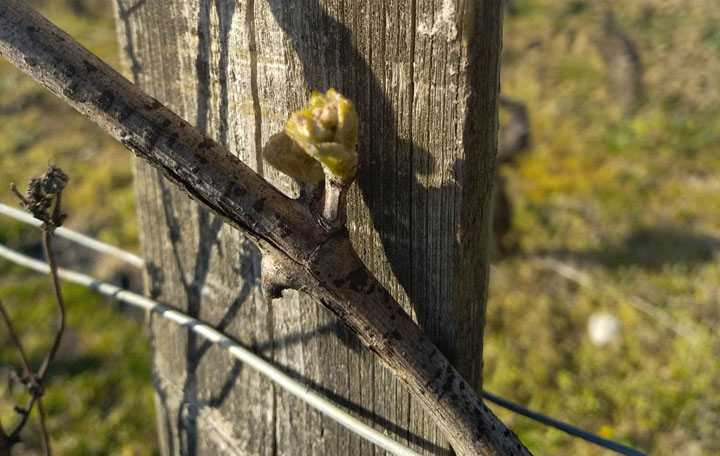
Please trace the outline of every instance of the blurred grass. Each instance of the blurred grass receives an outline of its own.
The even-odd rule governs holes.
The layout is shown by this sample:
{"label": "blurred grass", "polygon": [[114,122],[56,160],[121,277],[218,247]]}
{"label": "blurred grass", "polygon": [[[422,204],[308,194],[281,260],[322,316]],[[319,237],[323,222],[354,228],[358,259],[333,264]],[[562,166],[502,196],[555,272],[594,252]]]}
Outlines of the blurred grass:
{"label": "blurred grass", "polygon": [[[487,388],[538,410],[657,455],[713,455],[719,453],[720,403],[719,328],[720,140],[720,8],[714,0],[617,0],[618,22],[637,43],[645,68],[646,100],[634,116],[625,117],[606,86],[607,70],[595,45],[601,17],[593,2],[573,0],[516,0],[517,13],[506,17],[502,92],[528,103],[535,146],[515,168],[503,168],[515,206],[512,236],[522,252],[496,262],[493,268],[485,355]],[[139,325],[90,292],[67,286],[71,331],[48,390],[50,425],[59,454],[144,454],[156,451],[148,347]],[[129,157],[116,143],[8,65],[0,61],[0,183],[24,183],[51,162],[61,165],[72,177],[67,199],[68,225],[131,250],[138,249]],[[48,323],[54,312],[47,280],[0,263],[0,296],[11,309],[35,358],[40,357],[48,340],[34,325]],[[106,3],[95,0],[34,1],[49,17],[113,65],[118,63],[115,34]],[[498,409],[536,454],[600,455],[606,452]],[[614,313],[623,325],[619,340],[600,348],[591,343],[586,329],[589,316],[600,311]],[[2,219],[0,240],[16,247],[33,246],[38,234]],[[591,287],[566,279],[547,265],[549,256],[592,278]],[[3,364],[15,358],[5,345],[0,350]],[[0,191],[0,201],[15,203],[8,192]]]}
{"label": "blurred grass", "polygon": [[[128,155],[119,144],[75,111],[17,70],[5,60],[0,60],[0,201],[16,205],[16,199],[7,189],[10,182],[15,182],[23,188],[31,177],[40,174],[49,163],[58,164],[71,178],[71,185],[64,202],[70,216],[66,223],[70,227],[80,227],[86,232],[103,240],[135,250],[138,246],[131,172]],[[105,2],[74,0],[56,1],[33,1],[34,6],[96,54],[115,67],[119,64],[118,50],[111,12]],[[88,10],[72,5],[87,5]]]}
{"label": "blurred grass", "polygon": [[[492,278],[486,337],[486,388],[599,434],[636,446],[656,455],[720,455],[717,430],[720,426],[720,346],[718,301],[720,268],[720,93],[716,78],[720,70],[717,34],[720,6],[712,0],[655,0],[614,2],[618,21],[638,46],[645,69],[646,101],[633,117],[624,117],[605,83],[607,70],[595,44],[602,18],[594,3],[571,0],[518,0],[517,14],[506,17],[503,76],[503,92],[529,104],[535,147],[516,167],[505,169],[516,211],[512,233],[522,253],[495,262]],[[605,451],[498,409],[536,454],[601,455]],[[612,313],[621,320],[622,334],[616,342],[599,348],[591,343],[586,329],[590,315],[599,311]],[[579,286],[546,266],[548,256],[592,277],[593,287]],[[643,303],[654,306],[648,315]]]}
{"label": "blurred grass", "polygon": [[[68,309],[68,328],[58,360],[51,370],[45,400],[49,417],[48,424],[55,453],[70,455],[148,455],[157,453],[149,346],[142,323],[97,294],[77,286],[65,285],[64,291]],[[138,250],[138,238],[129,154],[91,123],[2,60],[0,64],[0,201],[17,206],[17,201],[8,190],[11,181],[24,188],[30,177],[41,174],[49,163],[57,164],[72,177],[63,201],[69,217],[66,225],[130,250]],[[39,365],[50,343],[56,315],[49,279],[9,265],[0,259],[0,297],[9,309],[35,364]],[[91,50],[113,65],[118,63],[118,49],[109,5],[101,0],[32,1],[43,13]],[[40,232],[2,218],[0,222],[0,241],[16,248],[37,250]],[[4,385],[0,389],[0,418],[6,426],[13,421],[12,404],[25,402],[16,391],[9,395]],[[28,445],[15,454],[36,454],[40,446],[38,427],[34,419],[24,434]],[[15,353],[6,341],[5,328],[0,331],[3,343],[0,347],[0,364],[19,365]],[[108,270],[98,267],[95,273]]]}
{"label": "blurred grass", "polygon": [[[121,315],[111,302],[78,286],[66,285],[62,289],[68,306],[68,327],[60,352],[50,370],[44,401],[49,418],[48,425],[55,454],[80,455],[125,454],[131,455],[153,454],[155,435],[150,363],[147,340],[140,332],[141,324],[125,314]],[[0,298],[9,309],[14,323],[21,336],[33,364],[39,365],[47,351],[56,316],[56,305],[52,296],[48,293],[49,278],[29,275],[24,269],[0,266]],[[15,398],[15,403],[24,404],[26,399],[20,394],[20,388],[16,388],[0,402],[0,416],[5,424],[14,420],[9,398]],[[39,449],[39,431],[35,421],[31,421],[24,435],[29,449]],[[16,352],[10,344],[3,344],[0,349],[0,357],[3,363],[18,363]]]}

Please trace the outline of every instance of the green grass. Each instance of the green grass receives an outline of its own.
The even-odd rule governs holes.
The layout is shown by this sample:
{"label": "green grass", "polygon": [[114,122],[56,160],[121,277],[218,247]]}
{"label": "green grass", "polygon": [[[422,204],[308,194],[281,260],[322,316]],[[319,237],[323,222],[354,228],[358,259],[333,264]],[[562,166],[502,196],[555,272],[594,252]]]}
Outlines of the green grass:
{"label": "green grass", "polygon": [[[112,302],[80,287],[65,285],[64,290],[68,308],[68,330],[57,361],[51,370],[45,400],[49,417],[48,424],[55,454],[90,455],[120,454],[141,455],[157,453],[149,344],[143,332],[142,320],[120,311]],[[136,250],[138,246],[130,161],[127,152],[92,124],[4,61],[0,61],[0,201],[17,205],[8,187],[11,181],[24,188],[29,178],[42,173],[49,163],[58,164],[72,177],[63,202],[69,217],[66,224],[128,249]],[[0,298],[10,310],[36,366],[49,347],[56,311],[48,278],[9,265],[0,259]],[[94,2],[89,15],[73,13],[68,1],[36,1],[34,5],[91,50],[113,64],[118,62],[117,45],[107,2]],[[40,232],[3,218],[0,222],[0,242],[19,248],[37,246]],[[0,419],[7,428],[15,420],[11,405],[25,402],[17,388],[8,397],[4,382],[0,388]],[[6,341],[5,329],[0,331],[0,365],[19,365],[15,352]],[[40,444],[37,424],[33,420],[24,434],[28,449],[36,453]]]}
{"label": "green grass", "polygon": [[[657,0],[616,2],[619,22],[637,42],[645,68],[646,101],[632,118],[624,117],[605,84],[607,70],[595,46],[599,17],[593,2],[573,0],[517,0],[518,14],[507,17],[502,91],[528,104],[535,146],[515,168],[504,169],[515,206],[512,234],[520,253],[494,263],[488,316],[485,377],[487,389],[543,412],[657,455],[712,455],[720,453],[716,430],[720,427],[720,337],[717,330],[720,320],[720,246],[720,87],[715,80],[720,73],[719,8],[714,0]],[[66,289],[71,328],[47,392],[51,432],[58,454],[143,454],[156,452],[148,346],[139,322],[91,292],[70,285]],[[89,123],[5,63],[0,64],[0,183],[24,183],[51,162],[61,165],[72,177],[67,200],[70,225],[131,250],[138,249],[129,155]],[[50,341],[35,327],[51,323],[54,313],[48,280],[0,262],[0,296],[9,306],[36,361]],[[115,34],[104,2],[89,1],[91,14],[74,14],[66,1],[36,2],[50,17],[95,52],[117,65]],[[499,413],[536,454],[601,455],[607,452],[499,409]],[[602,347],[593,346],[587,334],[588,317],[599,311],[615,313],[623,326],[617,341]],[[14,223],[0,220],[0,241],[18,247],[36,245],[38,233]],[[581,282],[561,276],[557,262],[574,269]],[[16,362],[5,344],[0,349],[2,363]],[[0,419],[7,420],[8,399],[0,400]],[[37,433],[28,432],[30,447],[37,448]],[[9,192],[1,191],[0,201],[13,201]],[[12,111],[30,99],[26,109]]]}
{"label": "green grass", "polygon": [[[658,455],[690,454],[707,455],[720,453],[716,430],[720,422],[720,382],[719,289],[720,263],[720,183],[720,97],[715,86],[700,93],[695,91],[720,63],[720,56],[711,44],[714,34],[697,30],[713,30],[720,10],[714,2],[643,2],[656,8],[651,16],[628,0],[618,7],[619,21],[637,42],[646,68],[645,80],[648,99],[633,118],[623,118],[604,84],[604,65],[593,43],[599,16],[593,8],[578,8],[575,1],[525,0],[518,15],[507,18],[502,91],[526,102],[531,114],[535,147],[514,169],[504,169],[516,207],[513,234],[523,253],[495,262],[488,316],[485,375],[487,388],[563,420]],[[606,454],[591,445],[500,410],[501,414],[537,454]],[[613,313],[622,321],[622,334],[614,343],[598,348],[591,343],[586,329],[590,315],[600,311]],[[591,277],[592,287],[580,286],[546,265],[548,256]],[[687,59],[687,51],[703,58]]]}
{"label": "green grass", "polygon": [[[66,223],[70,227],[80,227],[86,232],[101,239],[135,250],[138,246],[130,162],[128,153],[116,142],[91,123],[4,60],[0,60],[0,154],[0,201],[15,204],[17,199],[7,190],[7,183],[14,182],[23,187],[30,178],[43,172],[49,163],[58,164],[72,178],[65,202],[70,216]],[[42,12],[92,51],[113,65],[118,65],[118,52],[112,19],[104,2],[96,4],[101,16],[74,14],[68,6],[71,0],[35,2]],[[24,108],[13,112],[19,105]]]}
{"label": "green grass", "polygon": [[[49,417],[48,426],[55,454],[91,455],[112,454],[154,454],[154,414],[147,340],[140,330],[142,320],[120,311],[112,302],[79,286],[65,285],[63,290],[68,312],[68,329],[57,358],[50,369],[44,402]],[[25,270],[3,266],[0,270],[0,298],[9,310],[34,365],[39,365],[49,346],[57,313],[55,301],[48,292],[49,278],[29,275]],[[9,399],[14,398],[17,404],[24,403],[18,387],[0,402],[0,413],[3,423],[11,423],[13,419]],[[26,443],[32,448],[39,448],[39,433],[36,423],[32,423],[25,431]],[[3,363],[18,363],[16,352],[10,344],[3,344],[0,350],[0,357]]]}

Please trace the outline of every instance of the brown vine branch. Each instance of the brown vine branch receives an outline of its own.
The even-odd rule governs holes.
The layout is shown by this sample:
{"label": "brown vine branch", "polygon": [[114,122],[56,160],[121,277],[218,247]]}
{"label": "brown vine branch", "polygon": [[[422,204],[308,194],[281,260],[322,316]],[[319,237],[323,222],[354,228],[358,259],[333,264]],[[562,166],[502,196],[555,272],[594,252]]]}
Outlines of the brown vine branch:
{"label": "brown vine branch", "polygon": [[[58,329],[50,350],[38,372],[39,378],[44,378],[51,363],[54,359],[59,348],[65,328],[66,312],[57,270],[57,265],[52,247],[53,233],[54,228],[60,225],[56,225],[52,227],[43,227],[43,231],[42,235],[43,241],[43,246],[51,274],[51,281],[56,301],[58,305],[59,312]],[[60,197],[58,196],[56,208],[60,206]]]}
{"label": "brown vine branch", "polygon": [[42,399],[43,398],[39,398],[38,403],[38,417],[42,434],[43,451],[46,456],[51,456],[52,452],[49,435],[46,422],[46,414]]}
{"label": "brown vine branch", "polygon": [[[25,350],[9,315],[2,301],[0,301],[0,314],[10,337],[10,340],[15,347],[20,357],[23,367],[23,373],[20,379],[27,386],[34,377],[34,375]],[[27,408],[20,411],[16,408],[20,415],[20,419],[13,429],[9,434],[4,431],[4,429],[0,429],[0,456],[5,450],[9,456],[11,448],[20,441],[19,435],[26,423],[29,416],[29,412]],[[29,405],[31,408],[34,400]]]}
{"label": "brown vine branch", "polygon": [[58,327],[53,338],[53,342],[38,371],[34,372],[17,332],[4,305],[0,301],[0,312],[13,344],[17,350],[23,366],[22,382],[26,387],[30,395],[27,405],[23,408],[16,407],[16,411],[20,414],[20,418],[10,435],[0,431],[0,456],[4,448],[9,452],[12,447],[21,441],[20,434],[26,425],[34,407],[37,402],[39,422],[42,434],[43,452],[48,456],[52,454],[48,431],[46,425],[46,415],[42,401],[47,372],[58,351],[65,329],[66,312],[59,280],[57,267],[52,246],[53,231],[61,225],[65,217],[62,211],[62,192],[69,178],[58,168],[51,165],[43,175],[30,181],[26,195],[21,194],[15,185],[11,183],[11,190],[18,197],[22,206],[29,210],[35,218],[42,221],[43,246],[49,267],[55,297],[59,312]]}
{"label": "brown vine branch", "polygon": [[345,229],[329,229],[321,223],[306,204],[286,197],[228,151],[131,83],[20,0],[3,0],[0,4],[0,54],[101,127],[139,157],[151,164],[195,200],[199,201],[256,242],[270,270],[282,275],[282,282],[274,285],[303,290],[330,310],[358,336],[408,388],[425,407],[459,455],[525,455],[530,454],[513,433],[502,424],[483,403],[473,389],[400,306],[369,272],[354,251]]}
{"label": "brown vine branch", "polygon": [[0,315],[1,315],[11,340],[19,355],[23,366],[23,376],[28,376],[32,374],[32,372],[26,352],[21,342],[8,313],[4,306],[3,302],[0,299]]}
{"label": "brown vine branch", "polygon": [[37,384],[35,375],[30,366],[26,352],[16,331],[4,304],[0,300],[0,313],[11,340],[19,355],[23,365],[23,373],[20,377],[21,382],[28,387],[31,397],[28,405],[24,408],[15,408],[16,412],[21,416],[11,432],[6,433],[4,429],[0,428],[0,456],[7,454],[8,456],[12,448],[21,441],[19,437],[27,422],[36,399],[35,392],[40,390],[31,386]]}
{"label": "brown vine branch", "polygon": [[[16,410],[21,418],[8,435],[5,431],[0,424],[0,456],[9,455],[12,447],[21,441],[20,434],[26,425],[36,400],[40,409],[42,403],[39,397],[42,393],[42,389],[39,386],[41,382],[33,372],[25,350],[13,325],[9,315],[1,300],[0,302],[0,315],[1,315],[11,340],[17,351],[22,362],[23,368],[23,373],[19,380],[26,386],[31,396],[27,406],[23,408],[16,407]],[[41,414],[40,423],[43,434],[43,438],[45,454],[49,454],[49,446],[44,419]]]}
{"label": "brown vine branch", "polygon": [[9,443],[9,437],[0,422],[0,456],[10,456],[11,445]]}

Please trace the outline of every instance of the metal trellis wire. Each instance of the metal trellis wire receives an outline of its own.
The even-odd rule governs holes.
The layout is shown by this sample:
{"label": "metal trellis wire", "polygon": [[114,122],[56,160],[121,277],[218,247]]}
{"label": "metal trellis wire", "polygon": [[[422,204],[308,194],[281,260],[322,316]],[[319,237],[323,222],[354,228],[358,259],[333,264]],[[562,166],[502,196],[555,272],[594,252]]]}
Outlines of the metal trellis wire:
{"label": "metal trellis wire", "polygon": [[[137,268],[143,268],[144,264],[144,260],[140,257],[132,253],[102,242],[80,233],[64,227],[60,227],[53,230],[57,236],[62,237],[77,243],[97,252],[110,255],[131,265]],[[29,213],[4,204],[0,203],[0,214],[12,218],[16,220],[39,228],[43,222],[35,218]]]}
{"label": "metal trellis wire", "polygon": [[[86,287],[124,303],[156,314],[194,332],[211,342],[224,348],[235,358],[264,375],[291,394],[348,429],[385,450],[400,456],[420,456],[416,452],[398,443],[355,418],[326,398],[300,382],[296,381],[276,367],[229,337],[204,323],[181,312],[137,294],[81,273],[60,268],[58,272],[60,278]],[[49,268],[45,263],[14,251],[0,244],[0,256],[14,263],[45,274],[49,273]]]}
{"label": "metal trellis wire", "polygon": [[[62,279],[85,286],[95,291],[124,303],[156,314],[190,330],[225,349],[234,357],[267,377],[276,384],[312,407],[363,438],[385,450],[400,456],[419,456],[416,452],[400,444],[357,419],[330,400],[302,383],[292,378],[270,363],[232,339],[203,322],[155,301],[108,283],[103,282],[85,274],[60,268],[59,275]],[[606,439],[559,420],[528,409],[520,405],[489,392],[482,390],[482,397],[499,406],[543,424],[552,427],[599,446],[629,456],[646,456],[643,452],[614,441]],[[111,255],[137,268],[143,268],[144,260],[136,255],[66,228],[61,228],[55,231],[59,235],[100,253]],[[0,245],[0,257],[17,264],[44,274],[49,273],[49,267],[45,263]],[[0,203],[0,214],[37,227],[42,224],[28,213]]]}

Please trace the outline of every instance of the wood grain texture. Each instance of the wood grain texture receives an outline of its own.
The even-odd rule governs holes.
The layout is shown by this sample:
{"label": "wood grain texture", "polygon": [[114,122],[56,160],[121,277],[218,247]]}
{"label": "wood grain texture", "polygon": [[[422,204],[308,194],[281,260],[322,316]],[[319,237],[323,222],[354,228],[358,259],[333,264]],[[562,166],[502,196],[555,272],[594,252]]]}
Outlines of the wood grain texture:
{"label": "wood grain texture", "polygon": [[[250,65],[248,41],[242,13],[233,2],[142,2],[117,0],[116,5],[118,31],[134,81],[183,117],[225,145],[248,165],[257,169],[252,123],[253,104],[250,95]],[[240,342],[259,348],[258,343],[266,345],[259,352],[272,357],[271,309],[258,292],[260,253],[239,235],[171,186],[154,170],[144,163],[136,162],[136,187],[144,253],[148,266],[148,290],[154,298],[178,306],[192,315],[220,326]],[[274,391],[271,383],[233,361],[225,352],[201,343],[189,333],[158,320],[151,323],[154,345],[154,366],[160,444],[164,454],[275,454]],[[231,48],[242,54],[232,56],[233,68],[229,66]],[[243,128],[234,128],[237,121],[243,122]],[[236,26],[231,39],[231,24]]]}
{"label": "wood grain texture", "polygon": [[[465,347],[473,334],[462,330],[473,325],[463,323],[473,316],[466,306],[460,308],[456,302],[470,299],[482,301],[483,294],[467,293],[467,287],[455,279],[478,276],[484,278],[483,259],[477,254],[485,235],[485,229],[475,229],[476,222],[483,219],[483,212],[476,206],[466,207],[467,200],[479,202],[481,208],[487,205],[487,192],[478,193],[477,184],[488,186],[489,179],[478,179],[478,170],[492,170],[492,161],[487,158],[493,150],[495,122],[494,99],[497,89],[497,64],[489,74],[479,74],[479,61],[487,65],[486,55],[476,49],[477,41],[467,39],[468,24],[477,27],[483,14],[454,11],[459,5],[443,4],[437,15],[432,15],[432,24],[418,22],[417,5],[411,5],[411,57],[416,58],[418,44],[424,39],[435,40],[439,34],[447,43],[459,43],[460,57],[447,59],[451,63],[459,59],[459,71],[454,73],[446,68],[438,73],[444,83],[448,72],[453,76],[461,75],[458,80],[461,84],[432,83],[434,72],[425,77],[414,77],[419,65],[410,63],[413,70],[410,112],[426,113],[431,111],[431,106],[416,110],[418,94],[423,83],[428,79],[428,102],[453,95],[443,106],[447,105],[453,122],[443,121],[445,108],[439,110],[438,120],[429,115],[426,122],[416,129],[414,114],[409,117],[410,136],[414,137],[424,124],[429,153],[421,153],[423,142],[401,137],[397,132],[393,103],[383,99],[387,88],[377,81],[375,73],[366,62],[372,62],[373,44],[369,39],[367,61],[360,51],[361,45],[352,40],[364,36],[359,32],[347,33],[343,5],[326,5],[327,10],[310,3],[300,16],[271,2],[268,10],[282,31],[281,38],[287,40],[284,54],[290,68],[293,59],[291,51],[295,51],[302,77],[300,83],[286,76],[289,88],[285,93],[277,91],[269,94],[272,101],[288,100],[288,93],[305,91],[304,83],[318,77],[316,68],[308,68],[309,59],[314,58],[323,65],[323,81],[351,94],[354,89],[367,89],[370,96],[366,111],[368,124],[375,125],[382,130],[368,132],[365,148],[370,162],[379,149],[383,152],[376,162],[381,172],[370,174],[370,180],[381,178],[366,191],[367,185],[361,178],[357,206],[361,214],[365,207],[378,233],[377,237],[358,222],[354,226],[356,245],[361,245],[365,238],[377,238],[365,250],[364,260],[382,272],[382,259],[391,264],[389,271],[398,279],[399,287],[390,283],[386,286],[398,294],[401,287],[412,300],[413,309],[426,324],[431,320],[461,316],[464,320],[441,325],[436,339],[443,343],[443,332],[449,334],[444,346],[444,351],[458,358],[457,347]],[[303,231],[280,237],[268,213],[290,220],[294,217],[303,218],[302,214],[259,184],[255,185],[265,198],[241,197],[235,217],[226,207],[213,202],[229,200],[216,193],[227,186],[219,185],[200,188],[211,180],[216,184],[231,178],[240,176],[252,182],[258,178],[241,167],[227,171],[222,168],[223,162],[232,168],[232,160],[225,158],[224,151],[211,144],[204,148],[214,152],[203,155],[202,141],[185,127],[179,126],[187,133],[188,145],[170,144],[160,128],[143,129],[156,121],[173,123],[177,119],[153,104],[147,97],[131,95],[130,86],[118,91],[110,87],[105,79],[109,73],[91,76],[102,65],[76,48],[69,47],[59,62],[51,63],[61,53],[47,46],[47,32],[31,25],[18,33],[12,14],[24,10],[15,2],[0,7],[6,28],[2,35],[2,53],[84,113],[99,116],[96,120],[146,160],[151,154],[174,152],[182,155],[162,158],[156,165],[193,195],[213,207],[215,212],[230,218],[235,224],[252,223],[248,228],[251,233],[273,243],[275,247],[296,260],[309,258],[305,273],[324,280],[314,286],[314,296],[328,308],[341,317],[363,338],[363,342],[388,363],[435,414],[436,419],[441,420],[447,434],[460,443],[463,436],[476,436],[478,452],[495,453],[506,447],[498,437],[502,432],[484,407],[465,392],[470,388],[412,325],[400,324],[401,332],[391,331],[395,324],[382,318],[404,320],[404,314],[394,311],[390,299],[362,269],[357,269],[354,254],[340,238],[319,244],[321,249],[316,261],[308,256],[304,244],[317,240],[310,223],[294,223],[293,229],[309,230],[307,243],[303,239]],[[246,3],[244,19],[236,34],[234,16],[242,11],[242,5],[218,1],[211,4],[207,2],[177,4],[146,3],[141,2],[133,5],[118,4],[120,32],[126,43],[136,43],[126,48],[133,77],[202,130],[206,130],[248,162],[258,158],[257,145],[262,143],[262,127],[272,117],[264,112],[259,91],[263,74],[260,40],[249,36],[258,33],[258,4]],[[257,287],[259,253],[233,231],[224,231],[221,219],[213,217],[208,210],[189,203],[185,195],[177,194],[155,172],[140,168],[137,176],[142,184],[140,191],[147,257],[152,260],[149,270],[150,293],[181,307],[202,319],[212,322],[242,341],[254,345],[260,350],[270,348],[270,356],[280,353],[299,338],[287,329],[295,317],[303,336],[316,341],[323,333],[323,327],[306,332],[311,306],[292,296],[284,303],[276,302],[271,306],[258,296]],[[284,436],[279,410],[283,409],[283,397],[253,379],[251,373],[246,379],[241,366],[228,366],[222,355],[182,333],[173,333],[159,322],[154,325],[155,334],[159,334],[156,355],[158,402],[165,411],[161,423],[165,438],[165,451],[169,453],[205,453],[228,452],[258,454],[285,452],[296,454],[302,443],[307,441],[307,433],[295,435],[295,426],[290,418],[286,427],[290,435]],[[396,412],[399,421],[406,409],[408,428],[404,429],[390,420],[384,427],[399,429],[409,435],[410,440],[435,452],[444,451],[413,432],[414,423],[423,423],[419,409],[413,410],[413,402],[407,402],[408,407],[397,408],[395,404],[403,404],[403,393],[389,376],[387,372],[376,367],[372,358],[356,349],[360,346],[348,336],[344,347],[333,343],[340,338],[332,338],[317,345],[317,352],[326,358],[301,357],[302,376],[312,377],[313,372],[319,373],[320,383],[358,412],[376,420],[383,419],[383,409]],[[395,264],[397,253],[404,251],[394,231],[396,218],[402,230],[405,206],[388,211],[390,196],[400,199],[402,194],[395,182],[384,179],[386,172],[399,164],[396,153],[404,142],[408,143],[412,164],[418,153],[429,164],[438,153],[441,158],[461,152],[461,159],[454,159],[452,170],[428,168],[428,183],[417,188],[412,184],[409,200],[412,206],[416,205],[415,196],[424,194],[425,215],[436,215],[425,220],[424,242],[428,246],[425,265],[418,282],[434,290],[441,302],[433,303],[442,311],[432,315],[418,303],[412,287],[415,273],[413,252],[409,252],[412,282],[402,283],[403,270]],[[242,122],[246,115],[241,107],[248,104],[242,90],[230,90],[230,83],[237,74],[230,62],[238,62],[242,71],[242,37],[246,36],[252,122]],[[326,439],[325,430],[332,431],[331,427],[321,424],[320,443],[330,442],[330,450],[327,446],[309,451],[348,454],[354,450],[353,439],[339,433]],[[239,134],[232,145],[228,137],[235,125],[254,125],[251,144]],[[422,358],[437,359],[441,368],[437,375],[430,375]],[[349,314],[347,303],[365,302],[374,303],[375,309],[361,305]],[[82,58],[86,58],[82,75],[87,86],[77,84],[77,68],[82,67]],[[369,409],[357,408],[366,397],[361,394],[370,391]],[[312,344],[300,339],[302,350],[299,355],[316,354],[306,350]],[[275,310],[281,307],[290,310],[282,319],[275,319]],[[112,110],[119,106],[132,107],[127,116]],[[477,115],[481,108],[494,115],[489,121]],[[351,23],[357,28],[365,25],[353,14]],[[63,71],[50,75],[41,69],[54,67]],[[318,30],[322,30],[320,44],[306,49],[318,37]],[[500,23],[496,18],[488,22],[490,32]],[[462,420],[457,411],[464,407],[464,412],[471,420]],[[133,30],[132,15],[137,15],[140,26]],[[298,362],[297,354],[289,352],[288,362]],[[142,14],[152,27],[143,29]],[[483,281],[469,284],[479,288],[484,292]],[[68,40],[56,31],[54,37],[64,42]],[[379,201],[380,212],[374,210],[372,201]],[[30,62],[28,55],[37,55],[40,61]],[[422,430],[432,436],[433,429],[427,425]],[[327,76],[335,63],[337,75]],[[264,211],[253,202],[273,208]],[[440,84],[439,96],[430,92]],[[490,95],[484,98],[481,81]],[[120,99],[108,97],[116,93],[124,95]],[[422,209],[410,209],[411,218],[416,210],[422,215]],[[359,402],[355,402],[353,395],[360,391]],[[29,53],[23,61],[21,48]],[[394,389],[396,401],[388,400]],[[195,96],[194,101],[187,93],[191,89]],[[407,355],[416,349],[420,356]],[[195,25],[188,22],[191,18],[198,18]],[[130,117],[143,123],[131,124]],[[457,22],[457,17],[473,19]],[[387,11],[382,9],[383,18],[387,19]],[[334,60],[330,51],[336,46]],[[390,281],[392,276],[385,274],[385,281]],[[366,383],[361,377],[370,373]],[[353,64],[355,72],[346,72]],[[395,151],[395,160],[387,161]],[[438,183],[440,192],[432,192]],[[456,430],[447,423],[457,423]],[[126,83],[118,80],[119,89]],[[394,229],[383,229],[384,223]],[[366,13],[361,8],[353,13]],[[195,169],[195,160],[202,162]],[[22,41],[27,35],[32,41]],[[187,170],[198,169],[189,175]],[[386,33],[389,29],[386,25],[382,30]],[[425,37],[416,38],[416,32]],[[491,439],[480,438],[488,434]],[[212,161],[206,166],[203,160]],[[455,405],[449,408],[440,404]],[[336,12],[331,6],[340,7]],[[367,78],[361,81],[365,71]],[[424,378],[428,383],[417,381]]]}
{"label": "wood grain texture", "polygon": [[[260,147],[307,98],[308,90],[334,87],[356,101],[362,118],[360,179],[350,198],[349,231],[361,258],[475,386],[480,386],[483,317],[486,288],[487,199],[494,164],[499,12],[494,2],[388,1],[384,2],[251,0],[247,1],[116,0],[119,29],[131,75],[151,94],[222,143],[288,193],[290,184],[258,159]],[[145,256],[151,260],[149,286],[154,295],[165,302],[184,303],[186,311],[214,323],[222,323],[238,340],[263,349],[264,354],[423,453],[450,454],[447,444],[418,403],[340,324],[314,302],[291,291],[271,306],[258,295],[259,252],[173,188],[144,164],[137,164],[137,186]],[[248,371],[161,322],[154,322],[156,370],[165,453],[208,453],[225,445],[231,454],[375,454],[375,449]],[[208,428],[224,428],[223,432],[203,432]],[[485,11],[469,11],[474,4]]]}

